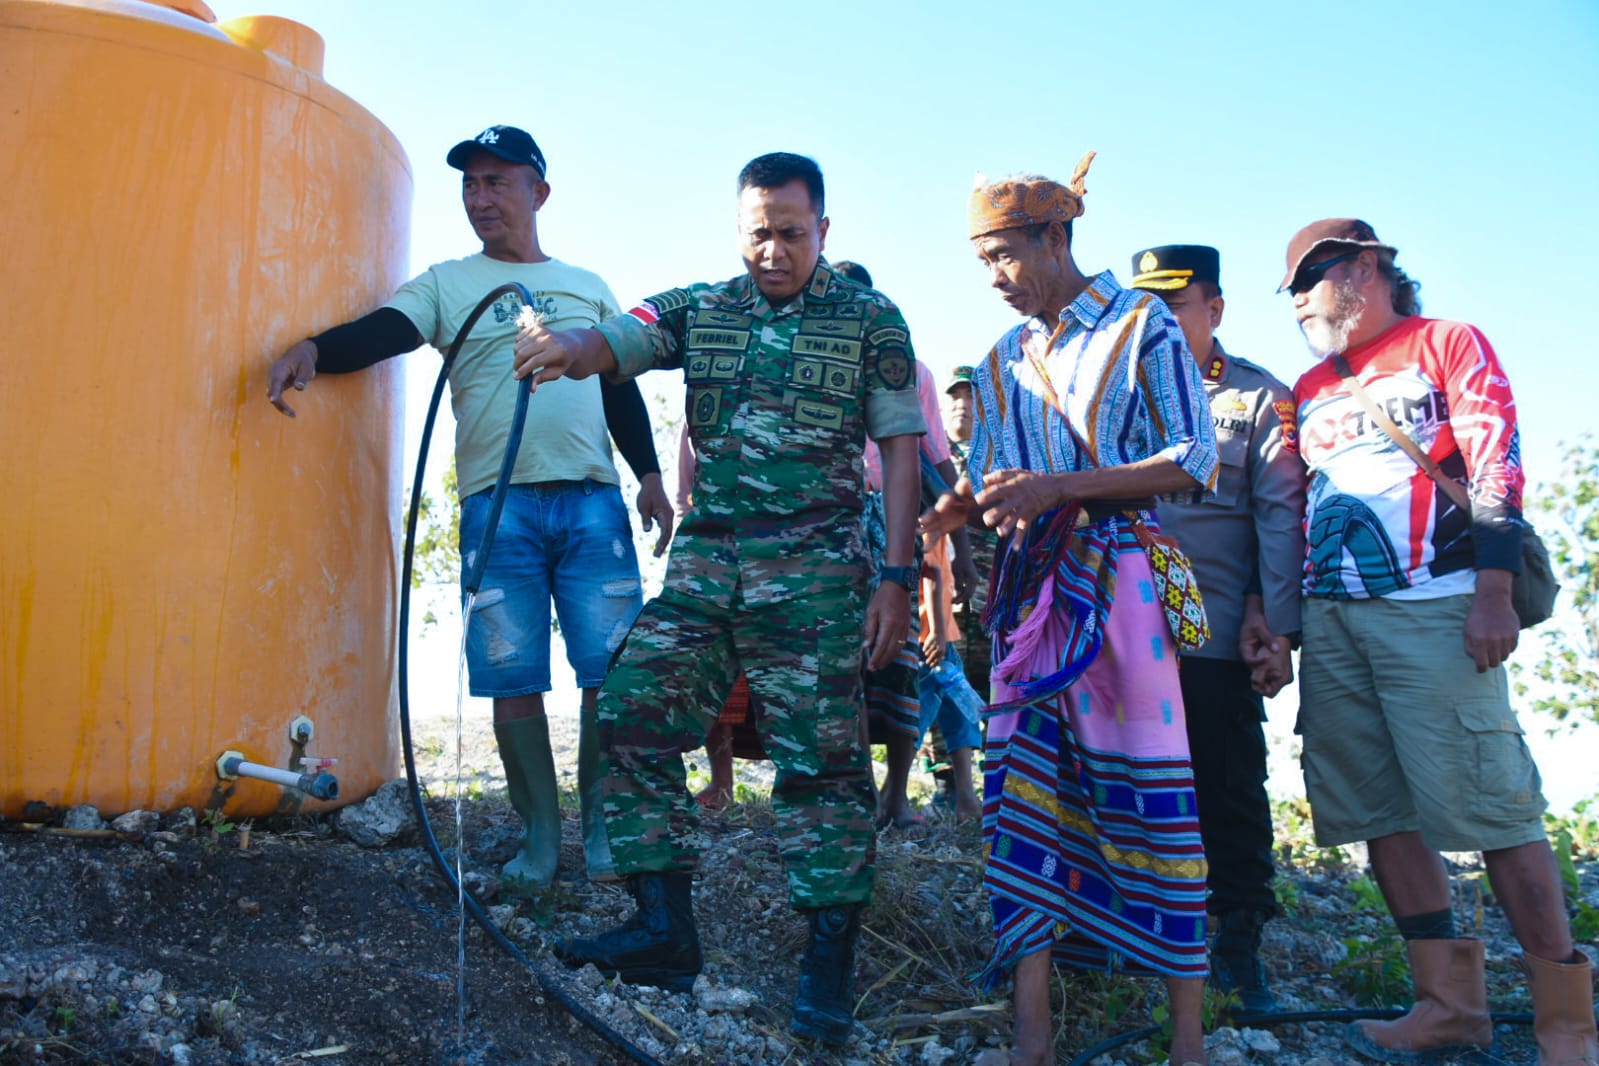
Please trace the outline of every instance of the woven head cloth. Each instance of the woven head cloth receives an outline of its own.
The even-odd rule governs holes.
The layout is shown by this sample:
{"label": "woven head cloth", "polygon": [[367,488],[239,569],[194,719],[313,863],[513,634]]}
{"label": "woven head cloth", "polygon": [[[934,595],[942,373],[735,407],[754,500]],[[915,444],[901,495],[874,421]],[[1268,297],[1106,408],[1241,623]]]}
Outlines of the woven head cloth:
{"label": "woven head cloth", "polygon": [[1083,214],[1084,178],[1096,154],[1092,149],[1083,155],[1067,183],[1063,184],[1044,178],[1034,180],[1006,179],[991,183],[981,178],[970,194],[968,206],[968,236],[973,239],[997,231],[1058,221],[1064,224]]}

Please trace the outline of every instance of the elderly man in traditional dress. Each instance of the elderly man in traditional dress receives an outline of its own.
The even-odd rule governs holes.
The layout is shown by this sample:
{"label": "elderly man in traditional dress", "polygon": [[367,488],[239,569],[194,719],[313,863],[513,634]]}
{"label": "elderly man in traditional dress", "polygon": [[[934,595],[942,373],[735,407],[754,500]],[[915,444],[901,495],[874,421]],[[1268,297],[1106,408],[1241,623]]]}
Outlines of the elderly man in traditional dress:
{"label": "elderly man in traditional dress", "polygon": [[1183,558],[1157,533],[1156,496],[1204,494],[1214,483],[1218,456],[1202,383],[1178,324],[1157,296],[1122,289],[1111,274],[1082,275],[1072,256],[1072,221],[1083,213],[1083,183],[1091,152],[1066,185],[1032,175],[979,184],[969,199],[969,235],[995,290],[1027,320],[1002,337],[973,373],[976,413],[968,475],[923,520],[934,531],[976,518],[1006,539],[984,620],[997,637],[985,771],[986,880],[994,911],[996,945],[983,979],[990,983],[1015,968],[1016,1029],[1011,1066],[1035,1066],[1054,1061],[1048,989],[1052,958],[1083,968],[1140,970],[1166,976],[1173,1022],[1171,1061],[1178,1066],[1205,1063],[1201,1015],[1205,957],[1205,874],[1176,659],[1174,616],[1184,644],[1196,645],[1206,633]]}

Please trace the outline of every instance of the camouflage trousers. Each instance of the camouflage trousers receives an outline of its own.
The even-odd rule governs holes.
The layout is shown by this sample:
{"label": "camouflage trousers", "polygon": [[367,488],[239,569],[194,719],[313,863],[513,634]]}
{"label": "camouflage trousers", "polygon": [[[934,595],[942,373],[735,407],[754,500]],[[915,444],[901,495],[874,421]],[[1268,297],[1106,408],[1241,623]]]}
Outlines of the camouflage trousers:
{"label": "camouflage trousers", "polygon": [[856,586],[770,605],[721,607],[668,591],[646,604],[617,655],[599,695],[598,710],[606,826],[616,870],[622,875],[694,869],[697,864],[698,807],[688,793],[682,753],[701,747],[741,668],[751,687],[756,728],[776,769],[772,800],[794,907],[815,908],[870,901],[873,880],[875,802],[868,758],[861,745],[863,597]]}

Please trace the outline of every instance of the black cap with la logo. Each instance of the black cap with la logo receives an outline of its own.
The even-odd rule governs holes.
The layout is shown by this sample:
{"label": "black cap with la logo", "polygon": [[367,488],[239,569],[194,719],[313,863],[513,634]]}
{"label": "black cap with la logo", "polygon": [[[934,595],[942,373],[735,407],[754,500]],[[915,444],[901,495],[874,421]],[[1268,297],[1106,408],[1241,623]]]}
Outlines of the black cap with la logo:
{"label": "black cap with la logo", "polygon": [[503,125],[487,127],[473,138],[460,142],[447,153],[447,164],[463,171],[474,152],[485,151],[509,162],[533,166],[539,173],[541,179],[545,178],[547,171],[543,154],[530,134],[519,128]]}

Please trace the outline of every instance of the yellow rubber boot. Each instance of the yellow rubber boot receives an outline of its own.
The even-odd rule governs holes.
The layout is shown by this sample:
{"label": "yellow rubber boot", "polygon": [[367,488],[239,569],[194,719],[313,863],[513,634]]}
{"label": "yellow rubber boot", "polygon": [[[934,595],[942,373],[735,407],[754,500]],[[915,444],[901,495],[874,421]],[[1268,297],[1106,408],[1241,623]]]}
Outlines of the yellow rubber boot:
{"label": "yellow rubber boot", "polygon": [[1377,1061],[1412,1066],[1438,1061],[1442,1057],[1493,1046],[1493,1027],[1486,1000],[1484,943],[1474,939],[1409,940],[1408,946],[1415,996],[1414,1005],[1406,1015],[1391,1021],[1357,1021],[1346,1030],[1346,1040],[1355,1051]]}
{"label": "yellow rubber boot", "polygon": [[1599,1038],[1596,1033],[1592,963],[1582,953],[1574,953],[1571,959],[1564,963],[1554,962],[1529,954],[1523,954],[1522,966],[1528,977],[1534,1006],[1534,1027],[1539,1051],[1538,1066],[1599,1066]]}
{"label": "yellow rubber boot", "polygon": [[614,867],[605,826],[601,772],[602,767],[597,728],[597,711],[581,707],[578,771],[578,786],[581,824],[588,878],[595,882],[610,882],[619,880]]}

